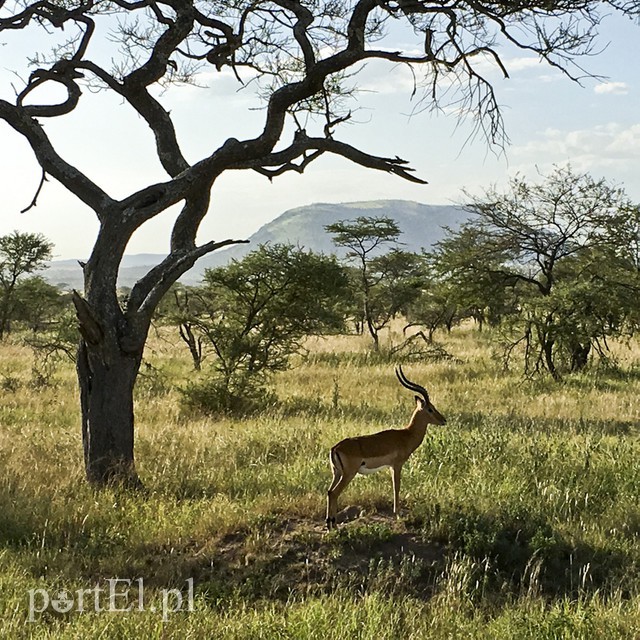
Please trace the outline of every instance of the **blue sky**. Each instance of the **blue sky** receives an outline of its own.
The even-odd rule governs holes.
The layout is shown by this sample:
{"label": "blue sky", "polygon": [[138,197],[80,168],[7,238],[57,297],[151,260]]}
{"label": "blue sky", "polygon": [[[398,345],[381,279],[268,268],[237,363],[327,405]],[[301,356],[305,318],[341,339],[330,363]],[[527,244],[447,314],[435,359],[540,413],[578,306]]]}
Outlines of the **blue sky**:
{"label": "blue sky", "polygon": [[[631,198],[640,203],[640,27],[626,19],[612,16],[603,23],[601,42],[603,52],[583,61],[584,67],[605,79],[585,79],[581,86],[524,52],[504,52],[510,79],[491,72],[511,143],[503,153],[490,149],[481,137],[468,141],[471,123],[459,123],[454,114],[412,113],[411,78],[402,67],[381,65],[367,69],[360,78],[363,90],[352,123],[338,130],[337,137],[374,154],[404,157],[429,184],[424,186],[410,184],[399,178],[355,166],[342,159],[325,157],[310,166],[304,175],[288,174],[270,182],[255,172],[228,173],[215,185],[211,211],[201,228],[200,240],[246,237],[287,209],[315,202],[345,202],[376,199],[408,199],[431,204],[460,202],[463,188],[477,193],[491,184],[503,185],[517,171],[533,178],[555,165],[570,162],[574,168],[623,185]],[[118,100],[106,94],[87,95],[74,115],[44,122],[46,128],[67,159],[75,163],[114,196],[122,197],[135,189],[165,178],[155,157],[152,137],[145,124]],[[42,232],[54,242],[56,258],[81,258],[89,255],[97,227],[94,215],[52,180],[46,183],[37,207],[24,214],[18,213],[31,202],[41,174],[26,143],[5,124],[0,123],[0,186],[3,193],[0,236],[16,229]],[[201,79],[207,88],[177,87],[167,90],[161,97],[172,109],[187,157],[192,161],[207,155],[227,138],[258,134],[262,118],[251,90],[239,92],[231,74],[206,73]],[[138,232],[128,247],[128,253],[166,252],[173,212],[167,212]],[[0,96],[10,99],[15,78],[9,70],[24,68],[20,53],[9,42],[0,48]]]}

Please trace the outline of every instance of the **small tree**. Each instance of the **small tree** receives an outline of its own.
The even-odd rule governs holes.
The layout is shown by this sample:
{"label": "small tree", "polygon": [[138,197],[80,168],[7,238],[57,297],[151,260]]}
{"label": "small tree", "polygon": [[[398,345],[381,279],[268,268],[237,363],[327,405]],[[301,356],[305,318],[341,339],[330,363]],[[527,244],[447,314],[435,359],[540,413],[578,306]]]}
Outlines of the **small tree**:
{"label": "small tree", "polygon": [[379,352],[379,333],[396,314],[406,309],[419,293],[423,272],[420,257],[415,254],[398,249],[398,239],[401,232],[396,222],[389,217],[368,217],[362,216],[352,220],[343,220],[324,227],[333,237],[333,241],[336,246],[348,249],[347,258],[354,267],[352,283],[355,294],[354,298],[359,303],[363,320],[373,341],[374,350]]}
{"label": "small tree", "polygon": [[15,289],[15,303],[11,315],[11,319],[25,325],[34,333],[41,331],[54,322],[62,313],[65,306],[70,303],[69,296],[65,297],[56,286],[52,285],[39,276],[34,276],[20,280]]}
{"label": "small tree", "polygon": [[394,248],[386,254],[373,258],[370,263],[369,273],[370,283],[367,325],[374,338],[374,349],[379,351],[379,334],[381,330],[388,326],[391,320],[399,315],[407,315],[411,304],[418,298],[425,283],[425,274],[424,263],[420,255]]}
{"label": "small tree", "polygon": [[[532,299],[529,307],[524,310],[532,319],[532,328],[536,333],[540,344],[546,346],[546,342],[554,342],[551,365],[556,367],[555,378],[559,366],[574,372],[584,369],[593,353],[603,360],[609,360],[608,338],[632,334],[636,329],[633,317],[640,292],[640,278],[637,269],[630,268],[630,264],[611,247],[603,246],[583,250],[568,258],[559,266],[556,281],[550,294]],[[548,352],[544,350],[544,365],[549,371]]]}
{"label": "small tree", "polygon": [[211,368],[204,380],[189,385],[185,393],[190,401],[211,410],[246,410],[264,401],[264,386],[270,375],[287,367],[291,356],[300,350],[306,336],[342,328],[343,319],[338,307],[347,286],[346,273],[334,259],[287,245],[264,245],[240,261],[234,261],[228,266],[206,271],[202,287],[191,289],[192,296],[197,296],[199,311],[189,318],[190,325],[198,330],[213,353]]}
{"label": "small tree", "polygon": [[196,320],[204,311],[202,299],[197,288],[175,284],[165,296],[156,310],[155,318],[162,323],[178,327],[180,338],[187,345],[195,370],[200,372],[204,355],[202,336],[198,335]]}
{"label": "small tree", "polygon": [[[449,231],[449,236],[437,243],[432,251],[426,257],[430,268],[431,292],[427,292],[434,300],[437,309],[438,301],[446,307],[442,311],[445,318],[451,314],[445,310],[456,308],[457,319],[472,318],[477,323],[480,329],[487,323],[496,326],[505,316],[514,311],[514,299],[512,291],[515,280],[510,274],[501,271],[501,266],[511,259],[511,253],[499,243],[490,244],[495,238],[489,237],[486,231],[479,226],[467,224],[455,232]],[[427,300],[427,310],[432,306]]]}
{"label": "small tree", "polygon": [[8,331],[12,312],[16,302],[16,289],[22,277],[45,267],[46,261],[50,259],[53,246],[42,234],[24,233],[15,231],[8,235],[0,237],[0,341]]}
{"label": "small tree", "polygon": [[407,315],[408,324],[404,328],[405,333],[411,327],[424,327],[427,333],[421,332],[415,335],[422,336],[428,344],[433,342],[435,331],[444,326],[449,332],[458,318],[459,309],[455,301],[456,297],[454,288],[450,282],[443,280],[429,279],[425,284],[416,300],[410,305]]}

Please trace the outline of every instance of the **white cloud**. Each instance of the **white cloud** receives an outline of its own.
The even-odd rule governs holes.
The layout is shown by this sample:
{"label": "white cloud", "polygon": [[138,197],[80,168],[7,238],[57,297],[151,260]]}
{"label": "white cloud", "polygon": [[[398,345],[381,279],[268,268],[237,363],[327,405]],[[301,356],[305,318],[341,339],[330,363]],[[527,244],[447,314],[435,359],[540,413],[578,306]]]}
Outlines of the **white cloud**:
{"label": "white cloud", "polygon": [[402,94],[409,95],[413,92],[415,81],[414,77],[410,70],[406,65],[396,64],[390,65],[382,63],[371,63],[362,71],[358,84],[358,90],[365,92],[371,92],[379,94]]}
{"label": "white cloud", "polygon": [[601,162],[631,159],[637,160],[640,156],[640,124],[635,124],[625,127],[617,123],[610,123],[587,129],[581,129],[570,131],[563,131],[556,129],[547,129],[542,136],[523,145],[514,147],[514,153],[522,156],[548,154],[558,156],[599,159]]}
{"label": "white cloud", "polygon": [[[522,171],[535,165],[544,170],[555,164],[571,163],[574,169],[607,176],[617,182],[621,181],[633,185],[637,185],[636,177],[640,171],[640,123],[624,126],[618,123],[611,123],[590,128],[567,131],[548,129],[536,138],[524,144],[513,146],[510,154],[515,161],[512,167]],[[637,198],[637,187],[635,186],[636,195],[630,194]]]}
{"label": "white cloud", "polygon": [[539,67],[541,63],[539,58],[533,57],[527,56],[529,57],[518,57],[506,60],[505,65],[509,72],[526,70]]}
{"label": "white cloud", "polygon": [[627,95],[629,92],[629,85],[624,82],[605,82],[600,84],[599,84],[594,87],[594,92],[598,94]]}

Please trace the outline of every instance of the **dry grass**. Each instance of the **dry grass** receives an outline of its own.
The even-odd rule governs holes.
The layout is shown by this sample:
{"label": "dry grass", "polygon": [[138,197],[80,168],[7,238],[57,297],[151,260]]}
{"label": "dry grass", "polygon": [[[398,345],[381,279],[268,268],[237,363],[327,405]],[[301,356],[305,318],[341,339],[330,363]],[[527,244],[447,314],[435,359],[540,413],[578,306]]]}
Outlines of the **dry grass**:
{"label": "dry grass", "polygon": [[[154,336],[146,356],[154,368],[144,370],[137,392],[137,462],[149,494],[143,496],[91,490],[83,481],[73,365],[61,365],[48,386],[34,387],[31,354],[19,345],[1,344],[0,380],[11,380],[0,389],[0,587],[4,637],[170,637],[263,638],[385,637],[592,638],[607,630],[612,638],[638,635],[639,606],[640,467],[638,345],[616,345],[621,370],[592,372],[559,385],[546,380],[528,381],[501,370],[486,336],[466,328],[440,338],[455,359],[412,361],[404,366],[409,377],[428,386],[434,403],[449,419],[446,428],[432,428],[403,475],[403,517],[395,522],[390,513],[391,493],[389,477],[381,473],[353,483],[342,498],[344,526],[328,535],[323,530],[324,494],[330,478],[326,455],[330,446],[344,436],[405,424],[414,404],[410,395],[396,383],[392,363],[367,356],[367,339],[341,336],[309,341],[310,360],[278,376],[273,384],[281,402],[248,419],[208,418],[183,412],[174,384],[193,376],[187,355],[169,335]],[[166,622],[150,610],[128,614],[43,614],[26,625],[28,589],[87,588],[114,576],[146,579],[151,600],[160,604],[162,589],[181,587],[189,576],[195,579],[195,612],[175,615]]]}

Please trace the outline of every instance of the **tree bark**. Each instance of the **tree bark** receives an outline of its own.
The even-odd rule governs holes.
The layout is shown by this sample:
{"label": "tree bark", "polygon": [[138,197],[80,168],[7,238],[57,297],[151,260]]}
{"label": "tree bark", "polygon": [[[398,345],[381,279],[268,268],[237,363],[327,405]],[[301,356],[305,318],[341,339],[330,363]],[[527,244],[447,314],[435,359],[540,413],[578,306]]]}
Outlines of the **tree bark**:
{"label": "tree bark", "polygon": [[379,336],[374,324],[370,316],[369,311],[367,306],[366,311],[366,322],[368,329],[373,341],[373,348],[374,352],[378,353],[380,349],[379,344]]}
{"label": "tree bark", "polygon": [[545,338],[543,342],[543,349],[546,367],[554,380],[559,381],[562,379],[556,368],[554,360],[553,351],[555,340]]}
{"label": "tree bark", "polygon": [[574,372],[582,371],[587,366],[591,349],[591,343],[587,342],[583,344],[577,342],[571,346],[571,371]]}
{"label": "tree bark", "polygon": [[90,483],[101,486],[116,483],[135,488],[142,486],[135,469],[134,448],[134,422],[133,391],[143,352],[134,354],[98,349],[82,340],[79,347],[77,361],[77,372],[79,384],[82,421],[82,436],[86,476]]}
{"label": "tree bark", "polygon": [[196,338],[189,322],[182,322],[179,326],[179,333],[182,339],[187,345],[191,355],[195,371],[201,371],[202,361],[202,344],[200,340]]}
{"label": "tree bark", "polygon": [[76,366],[80,392],[82,434],[85,468],[87,480],[95,485],[119,484],[134,488],[142,487],[136,471],[134,455],[134,410],[133,391],[142,359],[149,322],[131,323],[123,315],[114,296],[112,304],[98,307],[102,312],[98,318],[87,300],[74,291],[73,300],[77,314],[81,339],[77,354]]}
{"label": "tree bark", "polygon": [[5,334],[8,334],[10,329],[10,321],[9,321],[11,302],[11,297],[12,287],[5,290],[1,299],[0,300],[0,341],[4,340]]}

